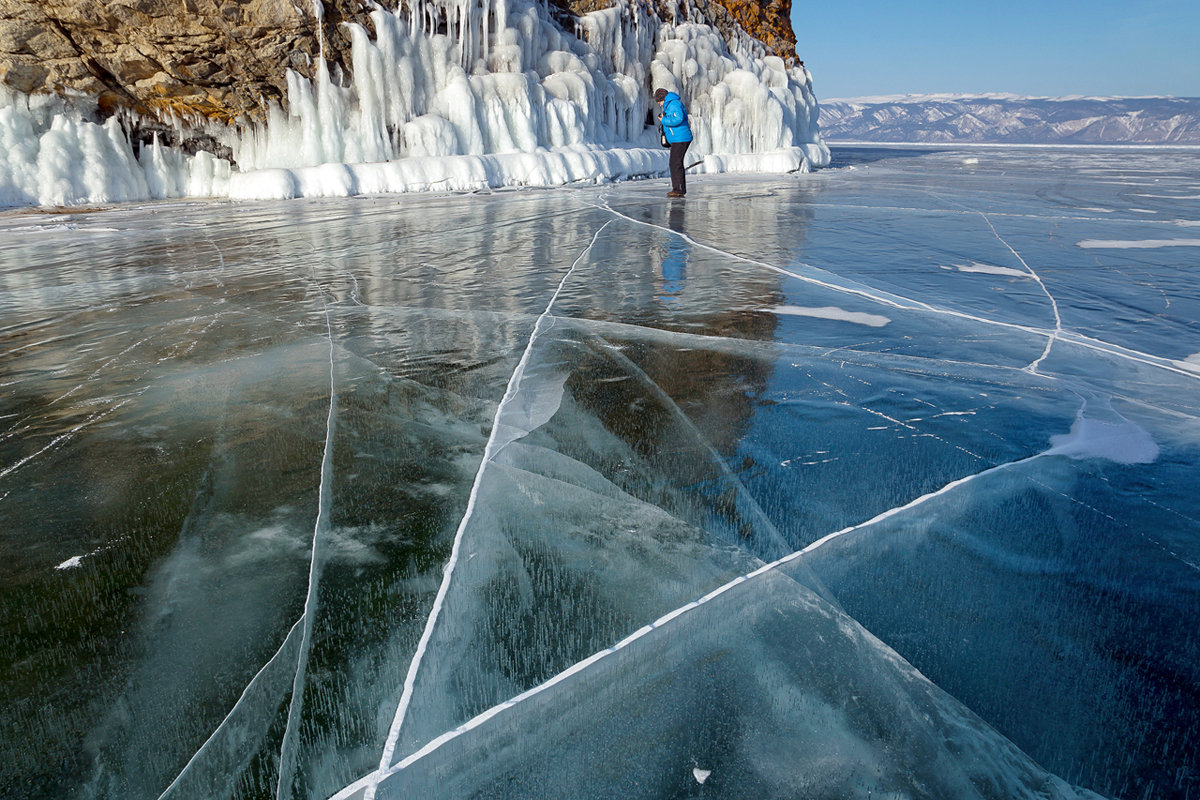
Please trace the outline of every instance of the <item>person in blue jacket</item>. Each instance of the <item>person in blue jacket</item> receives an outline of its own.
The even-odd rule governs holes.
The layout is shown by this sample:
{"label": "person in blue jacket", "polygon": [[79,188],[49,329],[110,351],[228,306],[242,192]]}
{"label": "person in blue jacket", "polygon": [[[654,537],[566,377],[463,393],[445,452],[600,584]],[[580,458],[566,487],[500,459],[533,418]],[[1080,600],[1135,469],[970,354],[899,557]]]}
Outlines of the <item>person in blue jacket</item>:
{"label": "person in blue jacket", "polygon": [[684,156],[693,139],[692,132],[688,123],[688,115],[679,95],[660,87],[655,91],[654,99],[660,106],[659,118],[667,141],[670,145],[669,163],[673,190],[667,193],[669,197],[684,197],[686,193],[686,183],[684,165]]}

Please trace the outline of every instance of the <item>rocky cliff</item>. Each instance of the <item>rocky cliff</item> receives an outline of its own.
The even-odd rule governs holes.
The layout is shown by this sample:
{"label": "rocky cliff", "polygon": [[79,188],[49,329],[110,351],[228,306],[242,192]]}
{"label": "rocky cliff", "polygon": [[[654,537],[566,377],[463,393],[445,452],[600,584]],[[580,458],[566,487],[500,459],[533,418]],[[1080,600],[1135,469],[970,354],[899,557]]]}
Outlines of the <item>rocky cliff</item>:
{"label": "rocky cliff", "polygon": [[311,75],[322,37],[331,63],[348,63],[348,43],[338,24],[349,19],[368,25],[369,21],[358,0],[340,0],[328,3],[320,20],[311,5],[305,11],[288,0],[108,0],[0,0],[0,82],[28,94],[43,92],[80,92],[98,97],[103,111],[123,106],[145,114],[195,116],[224,121],[261,114],[267,100],[284,98],[286,67]]}
{"label": "rocky cliff", "polygon": [[[103,115],[125,108],[152,119],[209,119],[225,123],[261,118],[272,101],[285,104],[287,68],[311,77],[322,54],[335,74],[349,72],[351,43],[342,23],[352,21],[372,30],[368,4],[357,0],[159,0],[0,0],[0,82],[23,93],[82,93],[97,98]],[[748,34],[788,62],[795,62],[795,39],[790,22],[790,0],[684,0],[682,13],[699,14],[728,38]],[[553,0],[564,25],[570,24],[572,17],[611,4],[612,0]],[[665,5],[657,15],[670,20]]]}

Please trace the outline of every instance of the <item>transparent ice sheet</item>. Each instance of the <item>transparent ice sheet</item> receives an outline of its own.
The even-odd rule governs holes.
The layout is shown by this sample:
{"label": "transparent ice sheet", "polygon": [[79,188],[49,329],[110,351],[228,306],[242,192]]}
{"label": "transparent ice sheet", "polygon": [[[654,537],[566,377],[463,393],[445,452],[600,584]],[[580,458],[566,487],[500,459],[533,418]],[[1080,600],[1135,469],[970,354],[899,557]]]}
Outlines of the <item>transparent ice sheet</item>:
{"label": "transparent ice sheet", "polygon": [[647,796],[1072,796],[1071,782],[1113,796],[1185,796],[1197,773],[1197,478],[1195,248],[1122,246],[1119,242],[1193,239],[1200,208],[1182,190],[1200,171],[1195,154],[1102,157],[1085,152],[854,150],[834,169],[795,179],[698,179],[685,204],[664,202],[659,183],[555,191],[246,205],[184,204],[0,217],[0,488],[4,655],[0,785],[12,797]]}

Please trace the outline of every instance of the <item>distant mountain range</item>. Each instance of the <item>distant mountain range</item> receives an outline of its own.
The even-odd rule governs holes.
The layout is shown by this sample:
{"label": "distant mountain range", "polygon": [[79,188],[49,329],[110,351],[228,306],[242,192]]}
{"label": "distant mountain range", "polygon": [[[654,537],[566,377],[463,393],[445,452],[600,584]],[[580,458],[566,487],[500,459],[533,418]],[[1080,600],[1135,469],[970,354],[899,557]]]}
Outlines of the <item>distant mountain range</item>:
{"label": "distant mountain range", "polygon": [[906,142],[958,142],[1042,144],[1159,144],[1200,145],[1200,98],[1147,97],[1129,98],[1069,97],[1056,98],[1028,97],[1006,94],[961,95],[935,94],[821,100],[819,121],[822,138],[835,141]]}

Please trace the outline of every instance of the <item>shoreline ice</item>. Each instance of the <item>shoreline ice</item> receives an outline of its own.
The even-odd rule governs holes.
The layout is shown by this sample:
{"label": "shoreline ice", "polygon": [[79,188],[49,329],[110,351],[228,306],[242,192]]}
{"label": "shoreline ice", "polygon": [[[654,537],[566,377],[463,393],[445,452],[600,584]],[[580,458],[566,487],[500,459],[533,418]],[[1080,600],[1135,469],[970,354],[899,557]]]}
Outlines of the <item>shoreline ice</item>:
{"label": "shoreline ice", "polygon": [[322,59],[312,79],[287,70],[287,110],[271,104],[264,121],[230,129],[207,121],[176,121],[181,139],[197,131],[213,138],[231,155],[228,161],[202,149],[192,156],[154,141],[136,148],[121,118],[92,122],[86,99],[28,96],[0,87],[0,207],[73,205],[189,197],[276,199],[449,188],[460,192],[505,186],[549,186],[667,174],[667,152],[658,147],[652,123],[654,87],[668,87],[685,97],[695,138],[688,159],[699,162],[700,171],[795,172],[828,164],[829,152],[817,132],[818,106],[807,70],[789,65],[747,36],[727,42],[699,17],[668,23],[627,2],[582,16],[574,34],[559,27],[542,4],[525,0],[483,2],[468,9],[450,0],[423,0],[393,12],[378,6],[370,13],[376,35],[353,23],[346,26],[353,43],[350,86],[340,86]]}

